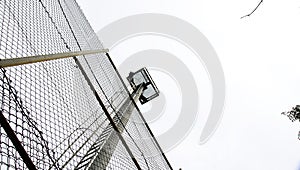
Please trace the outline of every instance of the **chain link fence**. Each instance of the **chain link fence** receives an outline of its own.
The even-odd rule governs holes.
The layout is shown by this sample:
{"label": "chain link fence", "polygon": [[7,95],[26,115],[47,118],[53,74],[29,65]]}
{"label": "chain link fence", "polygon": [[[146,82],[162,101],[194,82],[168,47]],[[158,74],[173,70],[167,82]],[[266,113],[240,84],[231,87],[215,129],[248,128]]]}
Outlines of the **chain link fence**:
{"label": "chain link fence", "polygon": [[[23,148],[36,169],[138,169],[137,164],[142,169],[172,169],[169,163],[125,86],[108,55],[102,54],[89,55],[6,68],[0,68],[0,95],[1,113],[9,124],[13,132],[12,135],[6,132],[2,123],[0,130],[0,169],[33,169],[28,167],[28,162],[24,161],[24,153],[16,149],[16,145],[10,136],[16,136],[21,147]],[[75,0],[0,0],[0,59],[4,59],[40,55],[77,51],[100,49],[104,48],[89,24]],[[118,135],[108,118],[111,117],[118,130],[123,133]],[[100,100],[96,98],[91,86],[93,86]],[[138,163],[133,162],[133,157]],[[122,137],[124,142],[119,141]],[[104,106],[99,105],[100,101]]]}

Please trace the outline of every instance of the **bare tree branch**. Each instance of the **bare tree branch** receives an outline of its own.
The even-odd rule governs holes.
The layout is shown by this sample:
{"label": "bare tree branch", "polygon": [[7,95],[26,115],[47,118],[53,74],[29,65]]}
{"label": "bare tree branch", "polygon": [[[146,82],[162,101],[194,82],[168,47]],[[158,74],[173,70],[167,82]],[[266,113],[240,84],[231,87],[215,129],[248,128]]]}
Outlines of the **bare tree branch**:
{"label": "bare tree branch", "polygon": [[262,4],[263,0],[261,0],[259,3],[252,12],[246,15],[241,17],[242,20],[243,18],[251,16],[258,8],[261,4]]}

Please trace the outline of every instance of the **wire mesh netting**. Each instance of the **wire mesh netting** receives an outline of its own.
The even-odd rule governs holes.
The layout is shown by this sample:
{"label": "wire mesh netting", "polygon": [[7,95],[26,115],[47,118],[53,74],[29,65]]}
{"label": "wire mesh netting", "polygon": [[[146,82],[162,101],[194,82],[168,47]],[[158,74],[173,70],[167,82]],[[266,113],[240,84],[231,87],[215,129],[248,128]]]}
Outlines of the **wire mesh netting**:
{"label": "wire mesh netting", "polygon": [[[37,169],[136,169],[137,167],[129,153],[129,148],[141,169],[171,169],[159,146],[133,101],[108,56],[104,54],[97,54],[57,60],[6,68],[0,68],[0,96],[1,112],[9,124],[20,143]],[[2,59],[76,51],[96,49],[103,49],[103,46],[90,26],[76,2],[72,0],[0,0],[0,58]],[[3,126],[0,127],[0,169],[28,169],[21,154],[17,150]],[[109,113],[114,123],[122,134],[118,135],[104,111]],[[101,107],[90,85],[94,87],[105,107]],[[121,137],[126,142],[120,142]]]}

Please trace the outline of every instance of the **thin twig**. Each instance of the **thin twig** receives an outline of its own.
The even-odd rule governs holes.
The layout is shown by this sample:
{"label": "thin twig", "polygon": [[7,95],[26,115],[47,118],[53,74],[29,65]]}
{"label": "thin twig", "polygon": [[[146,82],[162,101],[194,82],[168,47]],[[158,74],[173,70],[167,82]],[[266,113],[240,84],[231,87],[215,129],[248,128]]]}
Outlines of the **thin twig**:
{"label": "thin twig", "polygon": [[246,15],[241,17],[242,20],[243,18],[251,16],[258,8],[261,4],[262,4],[263,0],[261,0],[259,3],[252,12]]}

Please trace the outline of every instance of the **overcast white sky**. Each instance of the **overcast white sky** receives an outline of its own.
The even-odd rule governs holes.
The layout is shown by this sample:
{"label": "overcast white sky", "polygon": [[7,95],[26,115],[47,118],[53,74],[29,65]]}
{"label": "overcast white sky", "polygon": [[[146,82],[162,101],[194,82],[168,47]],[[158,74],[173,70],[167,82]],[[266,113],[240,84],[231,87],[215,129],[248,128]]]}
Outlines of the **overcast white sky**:
{"label": "overcast white sky", "polygon": [[[211,98],[209,80],[205,75],[201,63],[185,61],[193,72],[201,95],[199,115],[195,126],[185,140],[172,150],[166,153],[168,158],[175,169],[183,168],[185,170],[197,169],[214,170],[298,170],[300,166],[300,141],[296,138],[300,129],[299,123],[293,123],[279,113],[300,103],[300,70],[299,65],[300,47],[300,0],[279,0],[265,1],[259,9],[250,18],[240,19],[240,17],[251,11],[260,0],[153,0],[149,1],[143,0],[109,1],[97,0],[78,0],[79,4],[96,32],[109,23],[130,15],[146,13],[158,13],[171,15],[183,19],[198,28],[209,40],[217,52],[222,64],[225,73],[227,93],[223,119],[218,129],[211,139],[203,145],[198,145],[199,138],[208,112]],[[164,48],[164,43],[173,43],[168,40],[158,37],[145,36],[126,41],[111,51],[114,61],[118,64],[128,56],[142,49],[153,48]],[[176,103],[181,101],[173,99],[175,101],[169,101],[163,116],[150,125],[156,135],[168,129],[178,114],[174,109],[178,109]],[[180,55],[190,56],[191,60],[196,57],[187,50],[175,44],[173,49],[166,48],[165,50]],[[172,79],[155,72],[156,82],[172,83]],[[165,90],[167,101],[173,97],[164,84],[160,83],[160,89]],[[176,86],[169,89],[176,91]],[[154,44],[154,40],[160,42]]]}

